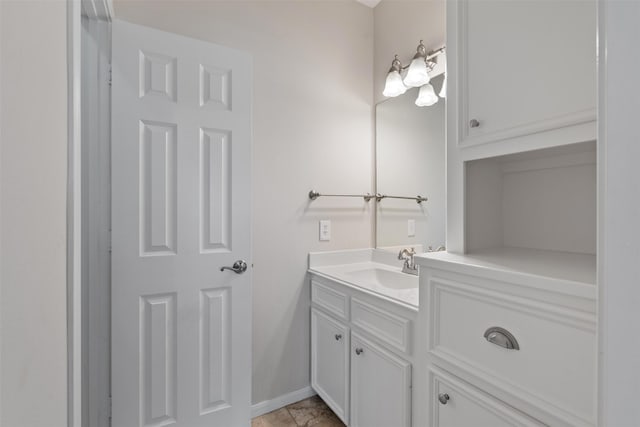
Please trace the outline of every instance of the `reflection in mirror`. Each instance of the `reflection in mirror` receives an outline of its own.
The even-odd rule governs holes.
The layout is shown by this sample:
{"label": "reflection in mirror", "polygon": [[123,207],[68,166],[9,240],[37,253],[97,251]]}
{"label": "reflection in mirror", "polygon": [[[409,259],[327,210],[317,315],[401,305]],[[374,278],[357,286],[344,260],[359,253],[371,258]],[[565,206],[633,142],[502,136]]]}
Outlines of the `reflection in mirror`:
{"label": "reflection in mirror", "polygon": [[[376,220],[376,246],[380,248],[399,246],[422,245],[425,251],[431,245],[434,249],[445,244],[445,104],[444,99],[429,107],[417,107],[414,103],[418,93],[418,88],[409,89],[404,95],[386,100],[376,105],[376,190],[379,194],[414,197],[418,195],[429,198],[426,202],[419,204],[412,200],[393,199],[387,198],[377,203]],[[437,94],[444,80],[441,75],[431,80]]]}

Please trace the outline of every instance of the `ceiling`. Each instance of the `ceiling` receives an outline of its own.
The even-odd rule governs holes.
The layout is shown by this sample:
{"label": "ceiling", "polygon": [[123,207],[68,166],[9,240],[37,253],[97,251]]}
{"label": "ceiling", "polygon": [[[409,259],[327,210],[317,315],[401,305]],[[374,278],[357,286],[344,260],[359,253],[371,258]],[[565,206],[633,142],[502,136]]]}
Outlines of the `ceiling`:
{"label": "ceiling", "polygon": [[382,0],[356,0],[356,1],[369,7],[373,8]]}

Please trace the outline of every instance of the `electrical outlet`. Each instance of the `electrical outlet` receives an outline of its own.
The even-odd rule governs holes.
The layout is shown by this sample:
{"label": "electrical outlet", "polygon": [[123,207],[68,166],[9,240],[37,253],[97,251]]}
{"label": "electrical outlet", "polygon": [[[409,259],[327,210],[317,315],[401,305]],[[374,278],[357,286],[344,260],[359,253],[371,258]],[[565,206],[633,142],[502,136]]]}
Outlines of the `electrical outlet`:
{"label": "electrical outlet", "polygon": [[331,238],[331,221],[329,220],[320,220],[319,225],[319,240],[322,241],[329,241]]}
{"label": "electrical outlet", "polygon": [[415,220],[413,219],[409,219],[407,223],[407,229],[408,237],[415,237],[416,230],[415,229]]}

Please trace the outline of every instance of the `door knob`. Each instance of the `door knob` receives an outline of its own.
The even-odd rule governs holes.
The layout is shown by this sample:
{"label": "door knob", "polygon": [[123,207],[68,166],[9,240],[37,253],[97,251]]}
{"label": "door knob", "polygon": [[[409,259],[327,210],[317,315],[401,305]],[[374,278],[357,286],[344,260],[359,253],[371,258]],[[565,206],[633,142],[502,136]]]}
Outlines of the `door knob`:
{"label": "door knob", "polygon": [[335,340],[337,340],[337,341],[342,339],[342,335],[340,334],[335,334]]}
{"label": "door knob", "polygon": [[476,119],[472,119],[471,121],[470,119],[469,126],[472,128],[476,128],[480,126],[480,122]]}
{"label": "door knob", "polygon": [[361,348],[356,348],[355,351],[356,355],[359,355],[363,353],[363,349]]}
{"label": "door knob", "polygon": [[441,404],[446,405],[450,399],[450,396],[446,393],[441,393],[438,395],[438,399]]}
{"label": "door knob", "polygon": [[219,271],[230,270],[236,273],[236,274],[240,274],[244,273],[247,269],[247,263],[243,260],[239,260],[235,262],[234,263],[232,267],[226,266],[221,267]]}

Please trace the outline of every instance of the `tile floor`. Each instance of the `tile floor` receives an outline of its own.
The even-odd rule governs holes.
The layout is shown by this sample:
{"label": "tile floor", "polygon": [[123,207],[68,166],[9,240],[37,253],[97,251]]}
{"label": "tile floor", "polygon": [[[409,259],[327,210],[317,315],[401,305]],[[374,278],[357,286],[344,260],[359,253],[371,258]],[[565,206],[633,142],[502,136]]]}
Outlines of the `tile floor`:
{"label": "tile floor", "polygon": [[340,420],[317,395],[312,397],[289,405],[285,407],[252,419],[252,427],[346,427]]}

